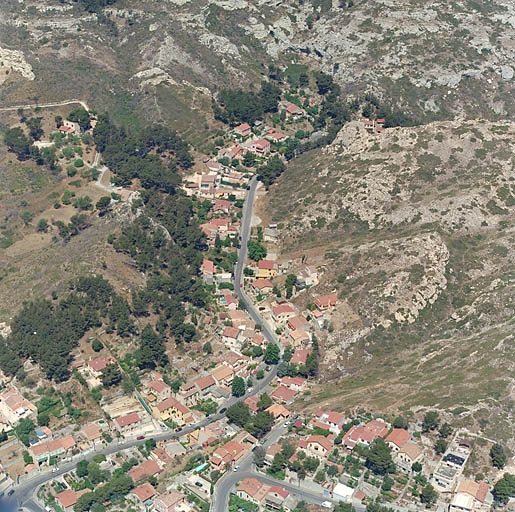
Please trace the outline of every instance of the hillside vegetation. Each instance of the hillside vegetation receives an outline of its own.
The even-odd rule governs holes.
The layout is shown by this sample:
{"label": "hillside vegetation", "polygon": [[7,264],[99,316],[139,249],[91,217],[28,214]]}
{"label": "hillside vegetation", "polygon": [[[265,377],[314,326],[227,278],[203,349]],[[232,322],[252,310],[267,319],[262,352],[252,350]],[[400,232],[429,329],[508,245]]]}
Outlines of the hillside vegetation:
{"label": "hillside vegetation", "polygon": [[486,431],[498,430],[508,438],[513,368],[513,271],[515,238],[512,230],[515,199],[513,160],[515,125],[511,123],[465,122],[443,122],[415,128],[391,128],[378,135],[369,135],[359,121],[344,126],[331,146],[305,154],[288,167],[271,192],[267,206],[272,220],[278,222],[283,236],[283,257],[305,251],[309,261],[325,265],[327,270],[317,291],[336,289],[341,301],[334,319],[334,331],[328,335],[324,347],[325,377],[329,380],[339,379],[340,385],[321,386],[312,403],[328,398],[346,406],[365,403],[378,409],[435,406],[461,414],[465,423],[477,420]]}
{"label": "hillside vegetation", "polygon": [[307,64],[333,74],[348,96],[355,97],[369,92],[422,120],[450,119],[457,115],[491,117],[514,115],[515,109],[513,97],[514,70],[511,66],[511,41],[515,34],[515,5],[507,0],[436,2],[361,0],[312,0],[270,3],[266,0],[218,0],[207,4],[198,0],[118,0],[114,1],[6,0],[0,6],[0,81],[4,81],[1,101],[11,105],[33,96],[45,101],[65,97],[81,97],[100,110],[109,107],[115,119],[129,124],[138,122],[131,112],[136,110],[158,120],[171,119],[193,138],[204,123],[213,93],[223,86],[230,85],[256,89],[263,75],[274,76],[281,67],[291,82],[299,82],[299,71],[294,62]]}

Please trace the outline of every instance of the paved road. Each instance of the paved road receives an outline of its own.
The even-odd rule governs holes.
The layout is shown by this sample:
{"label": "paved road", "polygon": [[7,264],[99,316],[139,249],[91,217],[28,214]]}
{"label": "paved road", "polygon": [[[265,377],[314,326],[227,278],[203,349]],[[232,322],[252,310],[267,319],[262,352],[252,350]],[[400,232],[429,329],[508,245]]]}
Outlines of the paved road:
{"label": "paved road", "polygon": [[250,236],[252,216],[254,202],[256,190],[258,183],[257,178],[254,176],[250,182],[250,187],[244,204],[242,209],[241,230],[240,235],[241,239],[238,254],[238,260],[235,266],[234,275],[234,284],[236,296],[243,301],[249,314],[254,321],[261,326],[261,331],[268,342],[278,343],[277,339],[274,332],[266,321],[262,317],[253,303],[243,290],[242,285],[242,281],[243,269],[246,263],[247,251],[247,246]]}
{"label": "paved road", "polygon": [[[266,484],[272,486],[280,486],[284,488],[297,499],[306,501],[306,502],[319,505],[326,501],[336,504],[338,500],[334,500],[329,493],[327,494],[323,492],[318,493],[301,485],[284,481],[278,481],[263,473],[257,471],[253,465],[253,459],[252,452],[238,462],[239,466],[238,471],[230,471],[224,474],[216,484],[212,500],[210,512],[224,512],[228,510],[228,503],[230,493],[240,480],[253,477]],[[285,431],[284,423],[281,423],[272,430],[266,438],[266,442],[263,446],[265,449],[278,441]],[[365,512],[365,507],[355,506],[357,512]]]}
{"label": "paved road", "polygon": [[[100,453],[108,455],[132,448],[136,446],[144,444],[145,440],[130,439],[132,440],[115,441],[108,446],[104,446],[93,452],[79,455],[70,462],[60,464],[59,471],[53,473],[48,471],[37,475],[29,480],[25,480],[14,487],[16,493],[10,497],[4,497],[0,503],[0,512],[12,510],[21,505],[33,512],[39,512],[43,510],[34,502],[33,495],[39,486],[57,477],[74,469],[78,461],[84,459],[89,460],[95,455]],[[235,268],[234,281],[236,295],[245,303],[250,315],[256,323],[261,325],[263,334],[268,341],[277,343],[275,335],[254,306],[252,302],[243,291],[240,285],[247,252],[247,243],[249,239],[253,206],[257,184],[257,179],[253,178],[250,183],[250,187],[244,204],[241,225],[241,246],[238,256],[238,262]],[[157,441],[168,440],[185,436],[196,429],[201,428],[224,417],[224,414],[217,413],[196,424],[187,427],[178,432],[168,431],[152,436]],[[265,372],[265,378],[258,381],[252,390],[245,395],[252,396],[258,393],[274,379],[277,370],[275,365],[269,372]],[[232,397],[224,403],[223,408],[227,408],[239,399]],[[65,104],[77,102],[83,104],[75,99],[59,104]],[[19,107],[9,107],[14,110]]]}

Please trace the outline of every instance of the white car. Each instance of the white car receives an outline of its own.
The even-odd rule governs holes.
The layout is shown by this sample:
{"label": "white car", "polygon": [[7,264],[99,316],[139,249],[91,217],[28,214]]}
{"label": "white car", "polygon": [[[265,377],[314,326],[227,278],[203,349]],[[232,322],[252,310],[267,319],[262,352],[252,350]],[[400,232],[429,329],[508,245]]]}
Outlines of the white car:
{"label": "white car", "polygon": [[234,467],[233,470],[235,472],[237,472],[240,468],[238,465]]}
{"label": "white car", "polygon": [[325,508],[331,509],[333,507],[332,503],[328,501],[323,501],[325,502],[322,502],[321,506]]}

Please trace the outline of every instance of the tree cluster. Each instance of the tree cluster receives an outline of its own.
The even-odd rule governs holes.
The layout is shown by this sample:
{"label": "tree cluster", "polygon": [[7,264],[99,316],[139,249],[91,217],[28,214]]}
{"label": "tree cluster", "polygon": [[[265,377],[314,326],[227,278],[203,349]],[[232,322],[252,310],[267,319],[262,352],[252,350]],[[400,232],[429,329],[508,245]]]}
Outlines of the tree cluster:
{"label": "tree cluster", "polygon": [[89,276],[80,278],[73,284],[71,293],[56,303],[41,299],[26,303],[11,324],[12,331],[7,339],[0,339],[0,367],[7,374],[14,375],[21,367],[23,360],[30,358],[40,366],[47,378],[62,382],[69,377],[70,352],[76,347],[81,337],[92,327],[99,327],[105,323],[115,329],[116,321],[109,320],[109,313],[116,295],[111,285],[101,277]]}
{"label": "tree cluster", "polygon": [[493,494],[494,494],[495,501],[503,505],[505,505],[511,498],[515,497],[515,475],[504,473],[503,477],[499,480],[498,480],[494,486]]}
{"label": "tree cluster", "polygon": [[134,487],[134,484],[131,477],[125,474],[121,474],[113,477],[105,484],[97,488],[95,491],[84,494],[80,496],[74,508],[74,512],[87,512],[94,509],[95,505],[122,498]]}
{"label": "tree cluster", "polygon": [[92,13],[98,13],[105,7],[109,5],[113,5],[117,0],[73,0],[79,3],[85,11]]}
{"label": "tree cluster", "polygon": [[[123,228],[119,236],[110,240],[117,251],[130,255],[138,269],[149,276],[145,289],[134,292],[132,298],[134,313],[138,316],[148,316],[151,310],[159,315],[157,328],[161,336],[168,332],[177,342],[194,340],[197,332],[193,324],[186,322],[185,302],[197,307],[203,307],[206,302],[206,293],[202,280],[198,277],[202,259],[202,252],[205,248],[205,238],[196,221],[192,203],[188,198],[177,195],[144,194],[145,211],[148,215],[142,215],[131,224]],[[161,227],[156,225],[151,218],[159,218]]]}
{"label": "tree cluster", "polygon": [[385,442],[382,438],[379,438],[374,440],[370,446],[367,456],[366,463],[367,467],[376,474],[384,475],[395,471],[395,465],[392,460],[390,447]]}
{"label": "tree cluster", "polygon": [[269,413],[263,410],[258,411],[255,415],[252,415],[248,407],[244,402],[241,401],[234,404],[227,409],[226,414],[228,420],[245,429],[255,437],[259,438],[261,437],[271,430],[274,420],[273,416]]}
{"label": "tree cluster", "polygon": [[218,101],[213,103],[213,108],[215,119],[234,126],[238,124],[246,122],[252,124],[257,120],[262,119],[265,113],[277,112],[281,94],[280,88],[273,84],[268,82],[262,82],[261,88],[257,93],[252,91],[247,91],[240,89],[222,89],[218,97]]}
{"label": "tree cluster", "polygon": [[269,159],[267,163],[259,167],[257,171],[258,172],[259,180],[263,182],[267,187],[276,181],[276,180],[282,173],[285,169],[285,164],[279,156],[275,155]]}
{"label": "tree cluster", "polygon": [[177,165],[185,169],[193,166],[193,160],[189,152],[188,145],[175,131],[167,127],[159,126],[147,127],[135,134],[129,136],[123,128],[119,128],[111,122],[107,114],[98,116],[98,121],[93,132],[93,138],[97,148],[101,153],[106,164],[115,174],[114,180],[116,184],[124,186],[129,185],[133,179],[138,178],[143,188],[163,191],[169,193],[175,193],[180,180],[177,170]]}

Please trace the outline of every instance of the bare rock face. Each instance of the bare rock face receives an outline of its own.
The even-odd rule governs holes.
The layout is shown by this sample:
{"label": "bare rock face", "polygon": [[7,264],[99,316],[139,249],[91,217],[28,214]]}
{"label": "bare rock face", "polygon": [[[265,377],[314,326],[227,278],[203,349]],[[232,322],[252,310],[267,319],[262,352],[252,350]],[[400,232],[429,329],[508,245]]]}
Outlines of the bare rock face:
{"label": "bare rock face", "polygon": [[35,75],[30,64],[26,60],[22,51],[6,49],[0,47],[0,83],[2,83],[7,77],[10,71],[20,74],[24,78],[28,80],[35,80]]}
{"label": "bare rock face", "polygon": [[[261,72],[272,62],[284,68],[293,61],[304,61],[333,75],[350,97],[370,92],[381,100],[417,118],[427,119],[432,112],[442,118],[465,117],[492,117],[500,113],[513,117],[515,110],[513,51],[511,42],[515,36],[515,4],[506,0],[493,0],[486,5],[471,7],[466,0],[425,2],[377,0],[354,1],[352,7],[342,2],[282,2],[278,0],[218,0],[208,3],[197,0],[166,0],[155,2],[130,0],[105,8],[102,14],[108,21],[86,12],[75,2],[61,4],[53,0],[6,0],[0,3],[0,47],[17,48],[43,81],[49,82],[55,75],[52,63],[57,62],[62,72],[77,73],[72,64],[73,59],[83,59],[99,72],[130,77],[143,70],[159,67],[179,84],[182,80],[215,90],[219,85],[229,83],[254,84],[261,79]],[[139,85],[132,81],[127,84],[137,90]],[[22,78],[33,80],[28,70]],[[75,82],[81,84],[83,76],[76,76]],[[145,87],[156,87],[149,81]]]}

